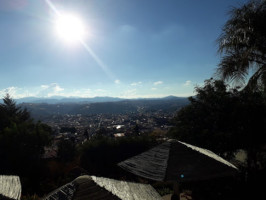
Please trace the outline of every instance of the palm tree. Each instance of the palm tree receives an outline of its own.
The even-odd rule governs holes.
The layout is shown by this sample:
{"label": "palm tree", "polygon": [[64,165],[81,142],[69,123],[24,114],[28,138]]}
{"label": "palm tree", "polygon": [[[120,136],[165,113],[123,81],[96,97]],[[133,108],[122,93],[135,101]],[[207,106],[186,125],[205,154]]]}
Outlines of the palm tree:
{"label": "palm tree", "polygon": [[[233,8],[230,13],[230,18],[224,26],[222,30],[222,33],[218,39],[219,50],[217,51],[223,56],[217,70],[218,75],[224,80],[231,81],[237,84],[243,85],[248,78],[250,77],[246,87],[252,90],[262,90],[266,89],[266,13],[266,0],[251,0],[246,4],[239,8]],[[253,70],[251,75],[249,77],[251,70]]]}

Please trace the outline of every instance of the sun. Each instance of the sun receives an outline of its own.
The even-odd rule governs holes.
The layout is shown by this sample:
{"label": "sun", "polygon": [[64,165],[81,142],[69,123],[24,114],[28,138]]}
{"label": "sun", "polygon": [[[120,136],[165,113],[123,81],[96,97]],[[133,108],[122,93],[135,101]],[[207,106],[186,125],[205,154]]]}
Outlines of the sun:
{"label": "sun", "polygon": [[64,42],[69,43],[71,44],[76,43],[85,39],[86,33],[85,27],[83,21],[77,15],[71,14],[61,14],[56,18],[55,23],[55,28],[56,32],[60,39],[62,39]]}

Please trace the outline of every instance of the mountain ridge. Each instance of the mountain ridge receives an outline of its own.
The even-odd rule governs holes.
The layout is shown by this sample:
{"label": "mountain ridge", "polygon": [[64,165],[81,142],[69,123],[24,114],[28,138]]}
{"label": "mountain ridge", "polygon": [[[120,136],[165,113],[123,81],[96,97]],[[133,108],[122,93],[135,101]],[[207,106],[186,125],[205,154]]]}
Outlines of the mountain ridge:
{"label": "mountain ridge", "polygon": [[144,99],[127,99],[119,101],[107,102],[98,102],[68,103],[70,102],[49,104],[47,103],[23,103],[19,104],[24,108],[27,108],[35,119],[43,119],[44,117],[48,117],[54,115],[63,115],[68,114],[72,115],[81,114],[85,115],[96,114],[127,114],[139,112],[155,112],[160,111],[174,113],[181,108],[189,103],[188,98],[182,97],[178,97],[174,98],[173,97],[169,98]]}
{"label": "mountain ridge", "polygon": [[18,104],[25,103],[39,103],[37,104],[43,103],[52,104],[71,103],[76,103],[85,104],[89,103],[108,102],[116,102],[128,100],[128,101],[143,100],[173,100],[184,99],[188,97],[179,97],[171,95],[170,96],[154,98],[136,98],[132,99],[126,98],[113,97],[105,96],[87,97],[89,98],[81,97],[67,97],[61,96],[43,97],[27,97],[15,99],[15,100]]}

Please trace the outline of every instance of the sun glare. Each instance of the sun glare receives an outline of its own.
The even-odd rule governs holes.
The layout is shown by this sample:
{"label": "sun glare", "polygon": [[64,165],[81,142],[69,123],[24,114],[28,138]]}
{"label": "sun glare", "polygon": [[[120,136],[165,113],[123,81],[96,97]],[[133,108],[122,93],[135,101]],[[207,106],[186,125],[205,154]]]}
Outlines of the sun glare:
{"label": "sun glare", "polygon": [[77,42],[82,40],[85,39],[86,33],[85,27],[81,19],[78,17],[74,15],[70,14],[64,14],[59,16],[58,16],[55,22],[55,27],[57,35],[63,40],[67,43],[77,43]]}

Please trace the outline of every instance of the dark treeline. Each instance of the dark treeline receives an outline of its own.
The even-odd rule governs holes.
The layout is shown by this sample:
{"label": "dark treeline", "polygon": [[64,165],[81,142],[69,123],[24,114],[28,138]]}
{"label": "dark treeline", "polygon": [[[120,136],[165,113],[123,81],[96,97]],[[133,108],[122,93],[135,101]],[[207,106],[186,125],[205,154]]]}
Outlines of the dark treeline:
{"label": "dark treeline", "polygon": [[42,171],[43,163],[42,156],[44,152],[44,147],[50,144],[51,140],[51,128],[48,126],[39,122],[36,123],[32,120],[28,111],[16,105],[14,101],[7,95],[3,100],[4,104],[0,104],[0,157],[1,161],[0,170],[0,174],[7,175],[16,175],[20,176],[23,187],[23,191],[32,193],[39,190],[40,182],[43,177],[41,171]]}
{"label": "dark treeline", "polygon": [[239,194],[238,199],[265,199],[266,195],[262,183],[266,176],[266,136],[265,138],[266,122],[266,28],[265,24],[266,18],[266,0],[251,0],[239,7],[230,9],[229,18],[223,27],[221,34],[217,41],[219,47],[218,51],[221,55],[221,59],[217,69],[216,80],[212,78],[206,81],[204,87],[196,87],[197,96],[189,98],[190,104],[179,111],[176,117],[176,127],[171,130],[169,134],[173,137],[210,149],[228,158],[232,157],[234,152],[240,149],[245,150],[247,155],[246,166],[240,167],[242,177],[242,181],[238,182],[239,190],[234,190]]}
{"label": "dark treeline", "polygon": [[[229,160],[234,158],[235,153],[239,150],[245,150],[247,157],[246,163],[242,163],[238,166],[240,170],[238,181],[235,182],[235,185],[231,185],[232,192],[239,192],[239,199],[265,196],[264,187],[260,184],[266,176],[266,141],[265,137],[266,123],[266,100],[263,92],[257,91],[229,89],[223,81],[211,79],[206,81],[204,86],[196,88],[197,96],[189,98],[190,104],[179,111],[174,120],[176,124],[168,133],[169,137],[177,138],[179,140],[205,148],[209,149]],[[256,191],[255,195],[250,191]]]}

